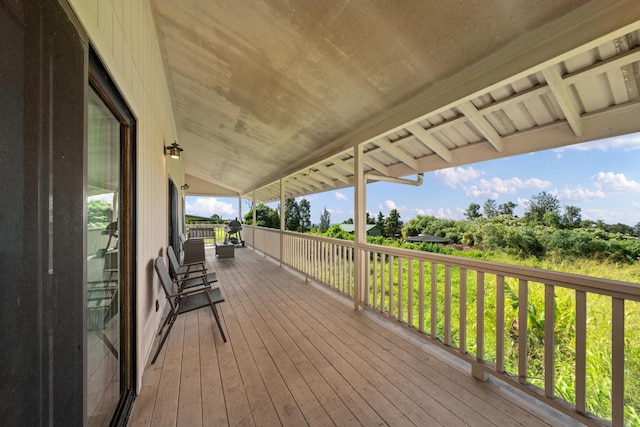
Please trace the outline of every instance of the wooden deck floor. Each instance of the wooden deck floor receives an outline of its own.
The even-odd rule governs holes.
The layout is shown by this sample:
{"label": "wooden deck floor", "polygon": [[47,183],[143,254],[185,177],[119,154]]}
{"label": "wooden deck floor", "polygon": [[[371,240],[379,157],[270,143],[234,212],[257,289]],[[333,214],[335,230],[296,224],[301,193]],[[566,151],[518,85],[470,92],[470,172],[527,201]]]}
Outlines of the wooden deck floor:
{"label": "wooden deck floor", "polygon": [[206,250],[210,267],[218,272],[221,290],[227,301],[220,306],[228,342],[223,344],[210,311],[205,310],[189,313],[178,320],[156,364],[146,366],[142,390],[135,402],[129,422],[130,426],[324,425],[511,426],[567,425],[571,420],[510,390],[493,380],[484,383],[474,380],[469,373],[469,367],[415,336],[367,313],[356,313],[349,304],[327,291],[320,289],[248,248],[236,249],[234,259],[216,261],[213,250]]}

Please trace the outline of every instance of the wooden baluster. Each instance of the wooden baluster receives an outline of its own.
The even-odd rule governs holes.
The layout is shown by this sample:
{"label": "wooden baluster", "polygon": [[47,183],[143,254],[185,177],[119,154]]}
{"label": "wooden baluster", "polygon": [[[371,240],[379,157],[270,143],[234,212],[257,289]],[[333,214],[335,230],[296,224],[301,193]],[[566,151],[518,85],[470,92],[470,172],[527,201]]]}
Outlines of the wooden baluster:
{"label": "wooden baluster", "polygon": [[528,353],[528,281],[523,279],[519,279],[518,308],[518,355],[519,359],[518,364],[518,371],[519,381],[522,385],[527,383],[527,375],[528,363],[527,364]]}
{"label": "wooden baluster", "polygon": [[403,278],[404,280],[403,273],[403,258],[398,256],[398,269],[397,280],[398,284],[397,301],[397,319],[401,322],[403,322],[403,299],[404,287]]}
{"label": "wooden baluster", "polygon": [[505,306],[504,308],[505,300],[505,287],[504,276],[498,275],[496,278],[496,342],[496,371],[501,373],[504,372],[504,320]]}
{"label": "wooden baluster", "polygon": [[389,316],[394,318],[394,266],[395,258],[393,255],[389,255],[389,260],[388,267],[389,275],[388,279],[389,285]]}
{"label": "wooden baluster", "polygon": [[586,414],[586,316],[586,292],[582,291],[576,291],[576,362],[575,372],[576,378],[575,382],[576,394],[576,411],[582,414]]}
{"label": "wooden baluster", "polygon": [[459,281],[460,285],[459,290],[459,336],[460,340],[459,345],[459,351],[464,354],[468,353],[467,352],[466,331],[467,315],[466,317],[467,305],[467,270],[464,268],[459,268]]}
{"label": "wooden baluster", "polygon": [[424,325],[424,311],[425,303],[424,292],[425,282],[424,277],[425,279],[424,272],[424,261],[420,259],[419,264],[419,277],[418,281],[419,291],[419,329],[421,332],[425,332]]}
{"label": "wooden baluster", "polygon": [[437,265],[434,261],[431,264],[431,308],[430,306],[431,314],[431,337],[436,340],[437,336]]}
{"label": "wooden baluster", "polygon": [[624,363],[625,345],[624,341],[625,319],[625,308],[624,299],[613,297],[612,300],[612,427],[622,427],[624,423]]}
{"label": "wooden baluster", "polygon": [[407,283],[407,297],[408,309],[407,322],[410,327],[414,327],[413,316],[414,307],[413,300],[414,287],[413,284],[413,268],[414,260],[410,258],[408,262]]}
{"label": "wooden baluster", "polygon": [[373,305],[373,309],[377,309],[378,305],[377,294],[378,296],[378,259],[379,253],[374,251],[373,256]]}
{"label": "wooden baluster", "polygon": [[545,347],[544,352],[545,358],[544,362],[545,368],[545,396],[551,398],[556,394],[554,389],[555,385],[554,359],[555,353],[555,338],[554,334],[555,324],[554,299],[555,299],[554,286],[552,285],[545,284],[545,326],[544,331]]}
{"label": "wooden baluster", "polygon": [[445,272],[444,295],[445,299],[444,304],[444,342],[446,346],[451,346],[451,310],[452,300],[451,269],[450,265],[445,265]]}

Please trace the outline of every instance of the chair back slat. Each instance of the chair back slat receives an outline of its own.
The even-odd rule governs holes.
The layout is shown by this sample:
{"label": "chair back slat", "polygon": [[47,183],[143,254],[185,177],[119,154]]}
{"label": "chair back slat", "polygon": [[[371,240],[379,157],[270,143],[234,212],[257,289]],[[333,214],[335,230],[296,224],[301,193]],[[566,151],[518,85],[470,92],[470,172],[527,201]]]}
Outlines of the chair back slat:
{"label": "chair back slat", "polygon": [[154,262],[154,267],[158,275],[164,291],[173,311],[177,309],[176,298],[171,296],[173,292],[173,282],[169,274],[163,259],[162,257],[157,257]]}

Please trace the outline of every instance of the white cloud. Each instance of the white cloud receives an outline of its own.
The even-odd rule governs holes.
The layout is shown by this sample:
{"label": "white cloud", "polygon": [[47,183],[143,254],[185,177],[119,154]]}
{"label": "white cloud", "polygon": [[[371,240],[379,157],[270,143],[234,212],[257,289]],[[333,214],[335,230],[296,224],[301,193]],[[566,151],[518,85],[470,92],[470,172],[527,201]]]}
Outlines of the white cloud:
{"label": "white cloud", "polygon": [[465,192],[468,197],[478,198],[482,198],[497,199],[500,194],[487,188],[480,188],[475,185],[471,185],[473,186],[465,187]]}
{"label": "white cloud", "polygon": [[470,197],[487,197],[493,199],[497,199],[500,194],[515,194],[517,190],[532,189],[542,189],[550,187],[552,182],[536,178],[530,178],[523,181],[519,178],[515,177],[508,179],[504,179],[497,177],[495,177],[489,180],[482,179],[475,185],[465,187],[466,195]]}
{"label": "white cloud", "polygon": [[390,210],[397,209],[396,203],[391,200],[387,200],[383,202],[383,206],[387,209]]}
{"label": "white cloud", "polygon": [[334,196],[336,200],[347,200],[347,196],[340,192],[336,192]]}
{"label": "white cloud", "polygon": [[554,150],[558,157],[562,157],[562,153],[569,150],[586,151],[597,150],[601,151],[616,150],[629,151],[640,150],[640,133],[633,134],[616,137],[593,141],[581,144],[577,144],[560,148]]}
{"label": "white cloud", "polygon": [[186,214],[189,214],[208,218],[215,214],[219,215],[224,219],[236,218],[237,212],[232,204],[220,201],[218,199],[211,197],[197,197],[193,198],[189,197],[185,204],[185,210]]}
{"label": "white cloud", "polygon": [[592,178],[596,187],[604,191],[613,192],[633,192],[640,191],[640,183],[632,180],[628,180],[624,174],[611,172],[600,172]]}
{"label": "white cloud", "polygon": [[485,174],[483,171],[478,171],[470,167],[466,168],[460,167],[451,168],[440,170],[434,172],[435,176],[443,180],[446,185],[453,188],[457,187],[458,183],[468,182],[476,179]]}
{"label": "white cloud", "polygon": [[580,186],[572,189],[566,188],[558,191],[558,197],[563,200],[586,202],[592,201],[597,198],[603,198],[607,195],[601,190],[592,190],[584,188]]}

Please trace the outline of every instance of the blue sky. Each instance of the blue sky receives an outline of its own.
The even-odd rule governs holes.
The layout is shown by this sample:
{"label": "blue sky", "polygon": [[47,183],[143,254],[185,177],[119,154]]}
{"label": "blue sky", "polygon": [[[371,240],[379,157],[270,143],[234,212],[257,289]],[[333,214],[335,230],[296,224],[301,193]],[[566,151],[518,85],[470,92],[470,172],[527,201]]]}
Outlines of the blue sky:
{"label": "blue sky", "polygon": [[[515,214],[522,217],[525,207],[524,202],[542,191],[556,195],[563,209],[567,205],[580,206],[583,219],[598,220],[611,224],[620,222],[632,226],[640,222],[640,133],[636,133],[562,148],[462,166],[424,174],[424,183],[419,187],[383,182],[367,184],[367,210],[375,216],[381,211],[386,217],[393,208],[398,209],[404,223],[420,214],[450,219],[464,219],[464,211],[472,202],[481,205],[488,199],[495,199],[498,205],[510,201],[517,204]],[[353,187],[306,196],[311,206],[311,221],[317,224],[324,207],[330,212],[332,225],[353,217]],[[216,213],[226,219],[238,217],[238,199],[186,196],[186,213],[208,217]],[[242,214],[249,212],[248,202],[243,201]]]}

